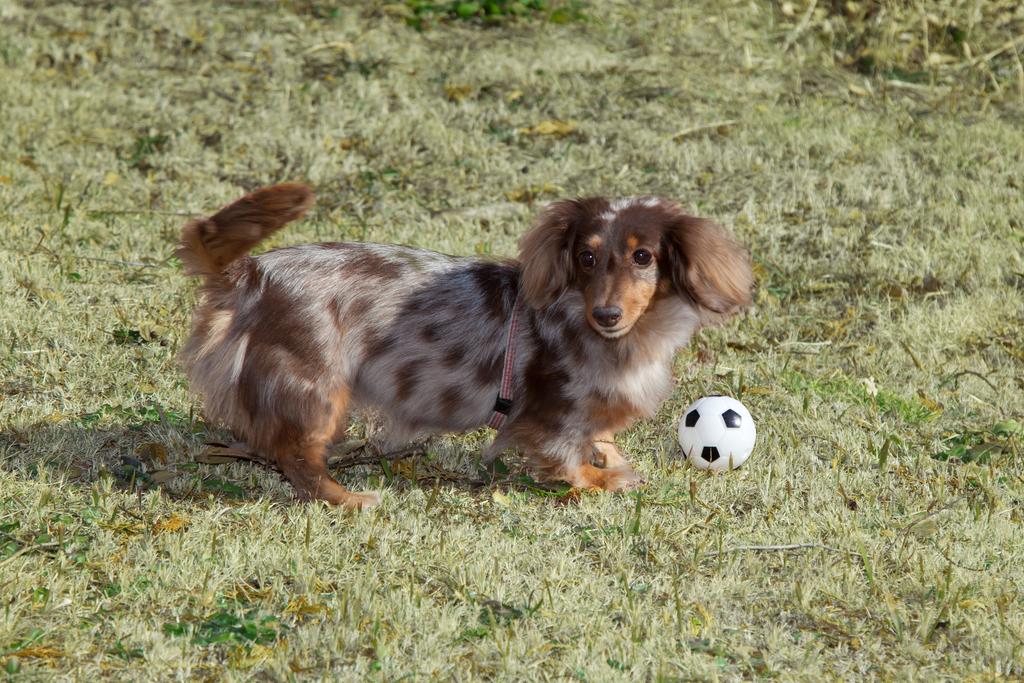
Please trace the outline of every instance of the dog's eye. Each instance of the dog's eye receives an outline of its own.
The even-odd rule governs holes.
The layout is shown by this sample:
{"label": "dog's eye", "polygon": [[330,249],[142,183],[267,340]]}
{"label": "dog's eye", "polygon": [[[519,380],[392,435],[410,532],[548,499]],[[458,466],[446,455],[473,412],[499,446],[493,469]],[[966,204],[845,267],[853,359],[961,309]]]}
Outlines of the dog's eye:
{"label": "dog's eye", "polygon": [[596,257],[592,252],[588,251],[584,251],[579,254],[578,259],[581,266],[588,269],[594,267],[596,261]]}
{"label": "dog's eye", "polygon": [[643,267],[648,265],[652,262],[653,257],[650,251],[643,249],[638,249],[633,254],[633,261],[638,265]]}

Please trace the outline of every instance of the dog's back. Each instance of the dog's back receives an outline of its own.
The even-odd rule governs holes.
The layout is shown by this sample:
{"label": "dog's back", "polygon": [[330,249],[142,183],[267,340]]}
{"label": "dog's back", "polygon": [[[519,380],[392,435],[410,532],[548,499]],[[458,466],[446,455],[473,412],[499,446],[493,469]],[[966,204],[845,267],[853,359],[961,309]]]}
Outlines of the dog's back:
{"label": "dog's back", "polygon": [[419,434],[470,429],[488,419],[501,377],[505,323],[515,300],[519,270],[514,264],[455,257],[403,246],[360,243],[303,244],[249,257],[251,246],[305,210],[309,193],[300,186],[275,186],[250,195],[207,218],[190,222],[184,229],[179,253],[189,273],[204,276],[200,303],[194,314],[192,334],[180,356],[193,390],[203,397],[205,416],[229,426],[251,446],[265,453],[279,452],[282,438],[301,443],[315,432],[319,441],[339,436],[345,426],[340,407],[370,409],[386,420],[388,441],[403,442]]}

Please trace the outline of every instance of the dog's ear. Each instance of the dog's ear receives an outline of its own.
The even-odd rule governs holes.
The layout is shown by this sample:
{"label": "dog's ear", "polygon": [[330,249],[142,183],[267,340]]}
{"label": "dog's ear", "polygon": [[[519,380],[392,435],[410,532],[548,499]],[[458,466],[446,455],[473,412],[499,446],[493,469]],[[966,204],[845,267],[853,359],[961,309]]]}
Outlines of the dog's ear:
{"label": "dog's ear", "polygon": [[664,230],[664,238],[670,258],[671,279],[677,291],[690,297],[700,306],[715,314],[730,315],[750,304],[753,287],[753,276],[748,252],[721,226],[709,220],[687,215],[675,207]]}
{"label": "dog's ear", "polygon": [[581,205],[575,200],[560,200],[549,205],[543,210],[532,227],[519,241],[519,260],[522,268],[520,287],[526,302],[535,308],[543,308],[555,301],[573,278],[573,261],[570,250],[573,225],[581,214]]}

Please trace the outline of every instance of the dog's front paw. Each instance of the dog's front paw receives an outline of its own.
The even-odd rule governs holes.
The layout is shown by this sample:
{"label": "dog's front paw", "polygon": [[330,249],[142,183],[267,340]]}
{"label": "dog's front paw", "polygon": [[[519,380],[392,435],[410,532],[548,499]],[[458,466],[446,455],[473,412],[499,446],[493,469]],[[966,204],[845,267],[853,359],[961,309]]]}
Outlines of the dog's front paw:
{"label": "dog's front paw", "polygon": [[598,468],[588,462],[564,473],[563,479],[574,487],[585,489],[599,489],[612,492],[628,491],[637,488],[645,483],[642,477],[629,465],[610,468]]}
{"label": "dog's front paw", "polygon": [[624,492],[634,490],[646,484],[646,480],[631,467],[629,465],[604,470],[607,474],[607,478],[605,484],[602,489],[613,492]]}

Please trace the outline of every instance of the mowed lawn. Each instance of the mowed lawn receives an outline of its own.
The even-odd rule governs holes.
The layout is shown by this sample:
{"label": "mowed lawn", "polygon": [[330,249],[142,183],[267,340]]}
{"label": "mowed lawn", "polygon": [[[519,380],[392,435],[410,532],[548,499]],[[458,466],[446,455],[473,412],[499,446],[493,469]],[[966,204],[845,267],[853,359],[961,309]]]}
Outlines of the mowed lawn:
{"label": "mowed lawn", "polygon": [[[480,19],[484,2],[0,2],[0,671],[29,680],[961,680],[1024,676],[1024,19],[1019,2],[853,2],[666,1],[516,2],[523,16]],[[197,292],[171,255],[181,223],[262,185],[287,180],[309,182],[319,194],[315,210],[264,246],[343,240],[399,242],[460,254],[514,256],[516,241],[545,202],[564,196],[661,194],[730,227],[752,252],[758,284],[754,307],[722,328],[704,331],[676,360],[677,388],[658,414],[618,437],[649,483],[635,494],[609,495],[538,486],[511,456],[492,481],[478,469],[488,430],[431,441],[422,457],[337,471],[346,487],[383,492],[382,506],[360,515],[297,502],[278,474],[244,462],[214,463],[204,443],[229,436],[206,422],[176,363]],[[682,463],[674,430],[686,404],[711,392],[739,396],[758,420],[758,447],[744,469],[711,477]]]}

